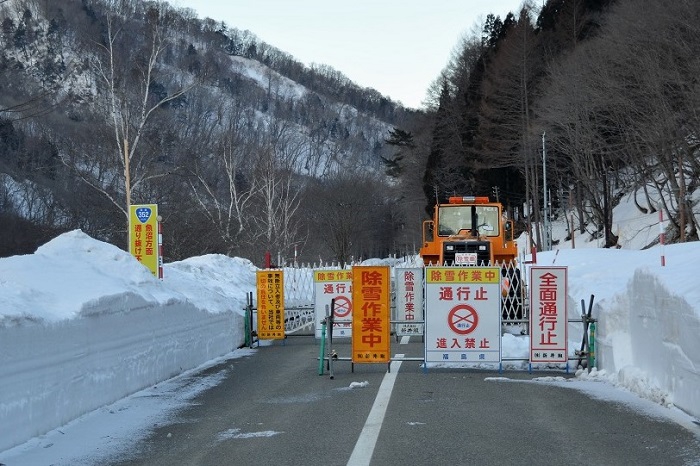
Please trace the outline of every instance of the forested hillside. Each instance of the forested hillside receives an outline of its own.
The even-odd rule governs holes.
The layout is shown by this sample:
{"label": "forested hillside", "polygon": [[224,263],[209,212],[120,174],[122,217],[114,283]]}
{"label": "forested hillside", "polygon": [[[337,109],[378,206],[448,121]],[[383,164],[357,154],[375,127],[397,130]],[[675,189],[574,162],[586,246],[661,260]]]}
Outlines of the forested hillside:
{"label": "forested hillside", "polygon": [[[698,240],[698,189],[700,155],[698,149],[700,82],[697,78],[700,66],[700,2],[692,0],[550,0],[542,7],[526,3],[520,12],[503,18],[489,16],[481,34],[465,38],[436,88],[436,115],[423,187],[429,201],[451,192],[490,193],[511,207],[524,228],[542,224],[543,166],[546,162],[547,188],[552,205],[546,207],[557,215],[568,209],[575,229],[603,239],[607,248],[617,245],[612,208],[622,195],[637,192],[640,213],[661,210],[671,222],[666,236],[679,241]],[[532,232],[539,245],[543,244],[543,232],[538,227]]]}
{"label": "forested hillside", "polygon": [[348,260],[351,255],[394,252],[391,198],[383,172],[384,142],[394,125],[403,123],[411,114],[374,90],[357,87],[338,71],[326,66],[306,67],[284,52],[258,40],[253,34],[210,19],[198,19],[192,10],[175,8],[164,2],[84,0],[49,2],[34,0],[5,0],[0,5],[0,171],[2,175],[0,198],[3,219],[2,254],[31,252],[37,244],[63,230],[79,228],[95,237],[126,247],[127,204],[157,203],[164,222],[166,261],[214,251],[260,259],[265,251],[289,260],[296,250],[301,257]]}
{"label": "forested hillside", "polygon": [[543,243],[542,221],[543,165],[545,159],[551,212],[569,211],[575,228],[605,239],[606,246],[616,246],[612,208],[622,194],[639,191],[639,211],[663,210],[670,221],[669,239],[697,241],[699,160],[698,145],[700,87],[700,4],[692,0],[553,0],[528,3],[505,18],[490,16],[455,46],[453,57],[428,93],[427,111],[408,111],[372,89],[358,87],[340,72],[324,65],[309,67],[251,33],[164,2],[132,0],[0,0],[0,256],[25,253],[62,231],[79,228],[94,237],[126,248],[127,205],[156,202],[163,218],[165,261],[208,253],[238,255],[259,262],[267,250],[276,261],[350,260],[364,257],[416,252],[426,207],[451,194],[488,194],[506,204],[522,229],[531,228],[537,243]]}

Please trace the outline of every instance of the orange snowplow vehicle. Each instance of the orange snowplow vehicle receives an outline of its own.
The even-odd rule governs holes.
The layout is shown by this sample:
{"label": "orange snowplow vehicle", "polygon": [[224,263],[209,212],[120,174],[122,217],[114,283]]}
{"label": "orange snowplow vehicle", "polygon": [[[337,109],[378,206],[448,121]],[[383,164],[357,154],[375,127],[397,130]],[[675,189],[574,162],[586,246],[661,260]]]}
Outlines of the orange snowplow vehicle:
{"label": "orange snowplow vehicle", "polygon": [[437,204],[434,209],[433,219],[423,222],[423,241],[419,253],[425,265],[440,266],[500,266],[502,278],[502,314],[504,321],[519,322],[523,317],[523,300],[520,273],[517,264],[517,244],[514,239],[514,226],[512,220],[505,219],[501,203],[490,202],[488,197],[460,196],[449,198],[448,204]]}
{"label": "orange snowplow vehicle", "polygon": [[459,196],[449,198],[448,204],[437,204],[434,209],[433,219],[423,222],[423,242],[419,253],[426,265],[470,265],[474,266],[503,265],[516,261],[518,252],[514,236],[513,222],[504,218],[502,204],[495,202],[489,202],[489,197]]}

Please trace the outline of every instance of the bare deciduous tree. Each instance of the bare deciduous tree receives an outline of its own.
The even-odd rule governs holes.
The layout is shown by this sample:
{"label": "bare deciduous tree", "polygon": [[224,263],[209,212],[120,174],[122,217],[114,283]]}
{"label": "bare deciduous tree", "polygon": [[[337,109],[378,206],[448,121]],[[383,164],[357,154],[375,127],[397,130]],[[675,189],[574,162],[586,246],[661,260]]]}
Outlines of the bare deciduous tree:
{"label": "bare deciduous tree", "polygon": [[[250,143],[250,125],[252,116],[242,108],[235,105],[221,105],[219,109],[218,124],[210,127],[220,126],[210,153],[205,146],[200,146],[200,151],[191,155],[192,164],[189,184],[200,208],[226,246],[228,255],[232,253],[240,246],[244,231],[250,228],[253,215],[249,210],[253,199],[259,190],[258,181],[254,174],[251,164],[251,151],[255,149]],[[196,138],[203,143],[203,138]]]}
{"label": "bare deciduous tree", "polygon": [[165,74],[159,72],[159,58],[168,45],[168,23],[170,19],[170,8],[164,3],[153,4],[145,11],[146,19],[145,41],[135,50],[130,35],[135,33],[127,18],[131,15],[139,14],[141,6],[122,2],[115,2],[106,19],[107,28],[104,43],[97,44],[98,53],[93,61],[97,75],[101,78],[106,90],[107,105],[105,110],[112,127],[117,150],[113,169],[120,167],[122,173],[124,204],[104,189],[101,190],[128,216],[128,209],[132,202],[132,192],[138,190],[139,186],[149,180],[163,175],[152,170],[152,161],[138,152],[139,144],[144,136],[148,124],[156,110],[180,97],[193,87],[193,83],[172,81],[165,83],[173,90],[158,94],[153,90],[157,79],[165,80]]}
{"label": "bare deciduous tree", "polygon": [[300,205],[303,186],[302,179],[295,174],[299,169],[307,152],[307,142],[287,124],[279,121],[267,127],[260,145],[257,159],[256,178],[260,184],[258,195],[260,210],[254,221],[257,226],[257,231],[267,251],[274,252],[282,258],[290,256],[292,247],[303,240],[300,225],[300,219],[297,214]]}

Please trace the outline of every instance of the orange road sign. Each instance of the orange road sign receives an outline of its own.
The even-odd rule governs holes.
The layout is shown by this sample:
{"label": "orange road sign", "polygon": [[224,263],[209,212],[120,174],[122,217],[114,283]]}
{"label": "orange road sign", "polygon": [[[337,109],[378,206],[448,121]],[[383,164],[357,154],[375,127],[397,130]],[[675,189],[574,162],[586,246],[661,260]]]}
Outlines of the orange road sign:
{"label": "orange road sign", "polygon": [[352,363],[381,363],[390,361],[390,271],[388,266],[354,266],[352,270],[352,293],[353,305],[352,328]]}

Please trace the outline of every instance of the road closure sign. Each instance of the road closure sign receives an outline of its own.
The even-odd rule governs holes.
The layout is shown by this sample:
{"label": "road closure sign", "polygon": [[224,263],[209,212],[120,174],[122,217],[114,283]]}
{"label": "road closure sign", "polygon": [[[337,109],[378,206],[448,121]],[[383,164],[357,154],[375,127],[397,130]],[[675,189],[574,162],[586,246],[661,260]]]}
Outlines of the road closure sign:
{"label": "road closure sign", "polygon": [[390,271],[388,266],[353,266],[352,294],[354,307],[352,322],[352,363],[378,363],[390,361],[390,279]]}
{"label": "road closure sign", "polygon": [[501,363],[501,298],[500,289],[501,272],[499,267],[425,267],[425,300],[426,304],[425,319],[425,363]]}
{"label": "road closure sign", "polygon": [[395,283],[396,309],[395,313],[396,329],[396,336],[402,336],[423,335],[424,330],[423,317],[423,267],[418,268],[395,268]]}
{"label": "road closure sign", "polygon": [[560,267],[533,266],[530,270],[530,363],[555,362],[568,362],[567,333],[567,267]]}
{"label": "road closure sign", "polygon": [[334,302],[333,321],[332,337],[350,337],[352,328],[352,315],[353,307],[351,289],[352,291],[352,271],[344,269],[322,269],[313,271],[314,285],[315,336],[319,340],[322,335],[322,322],[326,316],[326,306],[330,310],[332,301]]}
{"label": "road closure sign", "polygon": [[257,333],[259,339],[285,339],[284,295],[283,297],[284,288],[283,275],[283,270],[261,270],[256,272],[257,284]]}

